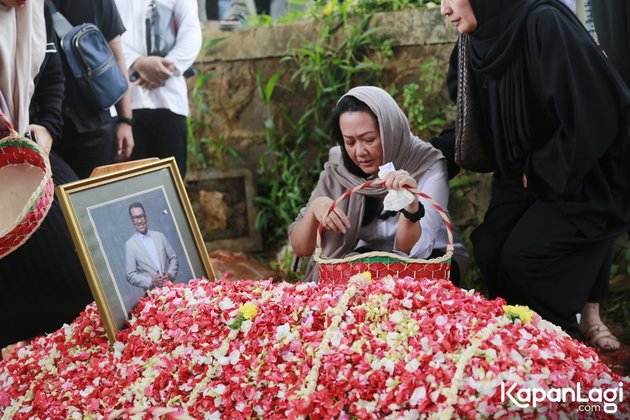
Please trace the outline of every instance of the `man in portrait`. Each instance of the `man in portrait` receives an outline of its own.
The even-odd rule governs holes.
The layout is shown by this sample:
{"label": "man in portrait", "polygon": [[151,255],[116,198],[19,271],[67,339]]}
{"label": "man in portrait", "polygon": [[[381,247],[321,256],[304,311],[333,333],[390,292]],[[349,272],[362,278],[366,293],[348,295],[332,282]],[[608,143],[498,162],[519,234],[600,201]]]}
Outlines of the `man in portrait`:
{"label": "man in portrait", "polygon": [[144,206],[138,202],[134,202],[128,208],[130,216],[136,232],[125,242],[125,264],[126,280],[133,285],[148,290],[155,287],[161,287],[166,280],[175,281],[179,265],[178,258],[173,248],[164,235],[160,232],[148,229],[148,223]]}

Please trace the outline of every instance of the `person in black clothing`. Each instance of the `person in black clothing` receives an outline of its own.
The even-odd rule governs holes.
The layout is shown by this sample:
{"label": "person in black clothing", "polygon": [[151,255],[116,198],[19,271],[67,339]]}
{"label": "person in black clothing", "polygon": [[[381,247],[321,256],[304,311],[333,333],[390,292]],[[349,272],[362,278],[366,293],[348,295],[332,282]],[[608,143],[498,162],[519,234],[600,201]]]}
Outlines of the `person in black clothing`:
{"label": "person in black clothing", "polygon": [[[114,128],[109,110],[104,110],[86,101],[74,79],[70,70],[63,59],[66,78],[66,88],[63,108],[64,124],[62,138],[55,144],[55,148],[74,170],[80,178],[87,178],[95,167],[113,163],[117,160],[125,160],[129,158],[133,149],[132,120],[131,102],[129,90],[116,106],[118,119]],[[123,73],[127,76],[127,68],[120,40],[120,36],[125,30],[113,0],[95,0],[91,1],[73,0],[52,0],[58,11],[73,25],[92,23],[98,27],[106,38]]]}
{"label": "person in black clothing", "polygon": [[[492,295],[505,297],[509,302],[528,305],[546,319],[560,326],[573,337],[583,338],[588,335],[592,344],[610,333],[597,316],[593,318],[582,317],[578,325],[576,316],[588,301],[597,302],[605,292],[610,270],[613,239],[630,228],[630,93],[579,20],[560,2],[537,0],[442,0],[441,10],[461,34],[470,37],[470,66],[473,85],[479,95],[478,111],[487,135],[492,142],[498,168],[493,177],[491,201],[484,220],[471,236],[475,257]],[[593,336],[593,327],[599,328]]]}
{"label": "person in black clothing", "polygon": [[591,10],[596,32],[601,46],[628,86],[630,86],[630,3],[626,0],[591,0]]}
{"label": "person in black clothing", "polygon": [[[58,201],[54,200],[51,208],[38,230],[21,246],[0,260],[0,349],[15,342],[54,331],[66,323],[71,323],[93,299]],[[28,128],[33,138],[45,148],[50,149],[49,141],[55,142],[59,139],[63,121],[61,110],[64,87],[64,76],[49,13],[47,9],[45,15],[47,43],[42,65],[34,81],[35,89],[30,104],[30,115]],[[49,155],[54,184],[58,185],[77,180],[76,173],[52,150]],[[19,7],[15,0],[0,0],[6,7]],[[14,63],[0,62],[0,74],[7,71],[6,66]],[[21,36],[28,35],[28,28],[19,27]],[[0,92],[8,100],[7,95]]]}
{"label": "person in black clothing", "polygon": [[35,140],[50,154],[53,142],[59,140],[63,126],[63,120],[61,112],[64,95],[65,77],[63,73],[59,51],[56,41],[49,9],[45,7],[45,15],[47,41],[44,61],[34,81],[35,89],[30,103],[28,132],[29,130],[31,138]]}
{"label": "person in black clothing", "polygon": [[[630,3],[626,0],[590,0],[591,12],[596,34],[600,45],[627,85],[630,86]],[[613,339],[613,343],[606,346],[606,348],[615,349],[619,348],[620,344],[616,337],[609,337]],[[599,303],[596,307],[591,310],[599,310]],[[628,231],[628,236],[630,239],[630,231]]]}

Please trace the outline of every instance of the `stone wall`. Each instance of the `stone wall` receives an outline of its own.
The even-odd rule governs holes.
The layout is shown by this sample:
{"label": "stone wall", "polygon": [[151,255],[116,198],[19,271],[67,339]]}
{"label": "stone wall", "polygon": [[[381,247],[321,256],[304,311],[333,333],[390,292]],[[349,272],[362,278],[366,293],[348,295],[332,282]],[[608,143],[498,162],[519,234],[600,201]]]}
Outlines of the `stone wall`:
{"label": "stone wall", "polygon": [[[317,27],[312,23],[300,23],[256,28],[231,32],[219,31],[211,22],[205,22],[204,41],[224,38],[211,49],[202,52],[196,65],[198,71],[205,74],[215,74],[205,85],[207,92],[206,101],[211,116],[206,118],[209,136],[215,138],[223,133],[228,144],[238,150],[248,166],[254,169],[261,150],[264,146],[264,120],[267,115],[264,104],[257,91],[256,77],[259,72],[265,81],[278,70],[285,72],[279,83],[290,86],[289,76],[292,70],[289,63],[280,61],[306,37],[317,32]],[[402,85],[418,79],[420,62],[427,57],[437,58],[444,70],[456,35],[453,29],[446,25],[437,8],[429,10],[425,9],[375,15],[374,24],[384,28],[384,35],[394,39],[394,57],[389,62],[385,71],[383,85]],[[278,96],[273,99],[279,103],[289,99],[278,90]],[[300,109],[300,103],[283,103],[293,109]],[[193,118],[199,118],[201,113],[193,108]]]}

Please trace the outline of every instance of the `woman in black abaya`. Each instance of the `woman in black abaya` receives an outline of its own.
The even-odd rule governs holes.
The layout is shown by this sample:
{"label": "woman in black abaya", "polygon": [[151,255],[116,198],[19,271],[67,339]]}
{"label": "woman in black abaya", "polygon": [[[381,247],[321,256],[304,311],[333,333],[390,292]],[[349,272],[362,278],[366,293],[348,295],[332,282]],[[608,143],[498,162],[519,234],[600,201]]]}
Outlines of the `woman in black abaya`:
{"label": "woman in black abaya", "polygon": [[560,326],[574,337],[584,339],[601,348],[614,347],[615,339],[601,322],[598,311],[585,311],[578,325],[576,316],[587,302],[599,302],[605,292],[610,269],[612,240],[630,227],[630,93],[614,69],[570,10],[556,0],[442,0],[441,10],[461,34],[468,34],[470,41],[470,68],[475,87],[479,94],[479,110],[488,137],[492,140],[497,166],[493,179],[491,201],[484,221],[472,235],[475,256],[492,295],[505,297],[509,302],[528,305],[546,319]]}

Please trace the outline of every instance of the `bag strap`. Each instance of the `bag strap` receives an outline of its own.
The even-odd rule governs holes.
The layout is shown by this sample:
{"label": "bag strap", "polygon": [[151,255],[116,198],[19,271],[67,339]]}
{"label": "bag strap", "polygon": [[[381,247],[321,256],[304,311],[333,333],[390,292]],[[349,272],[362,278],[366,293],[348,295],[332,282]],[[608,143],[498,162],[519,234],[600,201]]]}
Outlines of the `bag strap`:
{"label": "bag strap", "polygon": [[[155,0],[151,0],[148,6],[146,14],[145,25],[145,39],[146,43],[147,55],[152,55],[154,46],[158,45],[159,36],[160,36],[158,28],[159,24],[159,15],[157,11],[157,5]],[[153,33],[155,29],[158,29],[157,33]]]}
{"label": "bag strap", "polygon": [[59,12],[51,0],[46,0],[46,4],[47,4],[50,10],[52,15],[53,23],[54,28],[57,35],[60,40],[73,28],[73,25],[66,19],[64,15]]}

